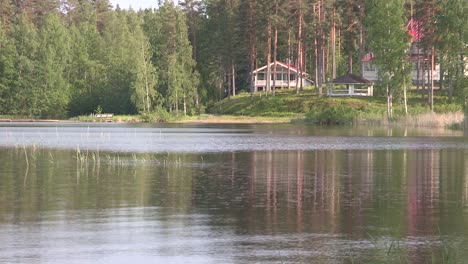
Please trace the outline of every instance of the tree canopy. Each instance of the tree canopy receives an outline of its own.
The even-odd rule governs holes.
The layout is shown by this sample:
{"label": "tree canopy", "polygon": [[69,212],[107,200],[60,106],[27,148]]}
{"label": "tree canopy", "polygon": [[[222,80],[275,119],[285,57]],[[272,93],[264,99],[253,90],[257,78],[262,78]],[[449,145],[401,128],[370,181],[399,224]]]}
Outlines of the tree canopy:
{"label": "tree canopy", "polygon": [[[361,57],[370,52],[376,54],[376,62],[381,69],[381,80],[388,82],[392,96],[399,97],[404,84],[410,81],[406,77],[410,68],[405,59],[410,43],[406,25],[413,19],[420,21],[423,31],[420,45],[427,50],[433,50],[435,63],[441,64],[442,85],[448,88],[450,98],[465,98],[467,84],[466,71],[468,21],[465,14],[468,9],[468,2],[461,0],[393,0],[389,1],[359,0],[182,0],[176,6],[173,1],[161,0],[157,9],[125,10],[112,6],[108,0],[0,0],[0,115],[19,115],[44,118],[60,118],[92,113],[98,109],[119,114],[149,114],[156,110],[185,114],[199,113],[217,101],[243,91],[254,93],[252,70],[275,60],[292,64],[301,72],[308,72],[318,88],[317,94],[321,95],[323,85],[339,75],[361,72]],[[274,95],[274,89],[265,89],[268,94]],[[274,75],[275,66],[268,71]]]}

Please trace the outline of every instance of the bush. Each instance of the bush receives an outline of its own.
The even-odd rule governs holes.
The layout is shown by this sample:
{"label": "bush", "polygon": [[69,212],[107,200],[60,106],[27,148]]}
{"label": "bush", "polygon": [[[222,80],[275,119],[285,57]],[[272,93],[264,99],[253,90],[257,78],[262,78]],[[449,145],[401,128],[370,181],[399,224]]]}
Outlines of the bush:
{"label": "bush", "polygon": [[157,107],[153,112],[144,114],[141,115],[141,119],[145,122],[166,122],[170,120],[171,116],[166,110],[161,107]]}
{"label": "bush", "polygon": [[318,124],[332,125],[333,124],[346,124],[353,123],[354,119],[358,114],[358,111],[344,104],[340,103],[340,104],[331,105],[325,108],[313,108],[310,112],[306,114],[306,120],[313,123]]}

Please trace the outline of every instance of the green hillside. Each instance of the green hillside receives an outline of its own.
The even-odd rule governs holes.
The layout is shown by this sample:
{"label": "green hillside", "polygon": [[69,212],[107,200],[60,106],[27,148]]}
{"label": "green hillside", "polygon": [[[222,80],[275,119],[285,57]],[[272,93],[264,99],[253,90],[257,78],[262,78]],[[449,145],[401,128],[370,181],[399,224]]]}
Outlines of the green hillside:
{"label": "green hillside", "polygon": [[[386,119],[386,113],[387,109],[386,98],[382,96],[366,97],[326,97],[318,98],[314,89],[306,89],[298,95],[295,90],[281,90],[277,91],[275,96],[258,93],[251,97],[249,93],[243,93],[235,97],[227,98],[217,103],[209,109],[209,113],[220,115],[249,116],[276,117],[289,117],[293,119],[299,118],[311,123],[327,124],[361,122],[365,121],[374,122],[380,122]],[[430,113],[426,95],[424,99],[421,93],[416,91],[411,91],[408,96],[408,116],[414,117]],[[462,104],[458,102],[449,103],[446,98],[445,91],[436,91],[434,110],[437,115],[456,113],[460,113],[463,108]],[[395,100],[394,105],[394,122],[405,119],[403,100]]]}

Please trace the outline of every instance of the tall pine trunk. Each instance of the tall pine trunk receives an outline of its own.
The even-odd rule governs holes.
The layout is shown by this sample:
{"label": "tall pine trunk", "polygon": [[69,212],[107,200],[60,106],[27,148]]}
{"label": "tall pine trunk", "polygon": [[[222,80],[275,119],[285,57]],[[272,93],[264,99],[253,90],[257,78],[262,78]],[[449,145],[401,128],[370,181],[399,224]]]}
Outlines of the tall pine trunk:
{"label": "tall pine trunk", "polygon": [[231,63],[232,77],[232,96],[236,96],[236,74],[234,62]]}
{"label": "tall pine trunk", "polygon": [[296,87],[296,93],[298,94],[300,91],[300,86],[302,86],[302,74],[301,70],[302,64],[302,19],[303,21],[302,12],[302,0],[298,0],[297,4],[298,6],[298,39],[297,62],[297,66]]}
{"label": "tall pine trunk", "polygon": [[393,116],[392,114],[393,110],[392,103],[393,99],[392,96],[392,92],[390,88],[389,89],[389,85],[387,82],[386,86],[387,96],[387,117],[389,122],[391,121]]}
{"label": "tall pine trunk", "polygon": [[434,97],[433,99],[434,91],[434,82],[435,58],[435,51],[434,44],[431,49],[431,62],[430,81],[430,109],[433,113],[434,109]]}
{"label": "tall pine trunk", "polygon": [[274,97],[275,95],[276,84],[277,74],[277,53],[278,33],[278,0],[275,0],[275,15],[274,24],[275,22],[274,29],[274,39],[273,58],[273,63],[274,61],[273,70],[273,82],[272,93]]}
{"label": "tall pine trunk", "polygon": [[288,91],[291,87],[290,83],[291,81],[291,77],[290,79],[291,71],[291,58],[292,54],[291,49],[291,31],[288,27],[288,67],[287,76],[288,84],[287,85]]}
{"label": "tall pine trunk", "polygon": [[406,116],[408,113],[407,96],[407,89],[406,78],[404,79],[403,88],[403,94],[405,114]]}
{"label": "tall pine trunk", "polygon": [[332,79],[335,79],[336,77],[336,22],[335,20],[336,12],[334,8],[333,13],[331,31],[331,43],[332,69]]}
{"label": "tall pine trunk", "polygon": [[256,92],[255,79],[253,72],[255,69],[255,38],[254,17],[254,0],[249,0],[249,10],[248,14],[249,18],[249,51],[250,73],[250,94],[252,97],[255,92]]}
{"label": "tall pine trunk", "polygon": [[268,49],[267,56],[267,65],[266,88],[265,91],[267,95],[271,90],[271,64],[271,44],[272,40],[271,35],[271,22],[270,18],[268,18],[267,33],[267,39],[268,37],[267,44],[268,46],[267,51]]}
{"label": "tall pine trunk", "polygon": [[230,71],[228,71],[227,74],[227,79],[228,87],[227,96],[230,100],[232,89],[232,75]]}
{"label": "tall pine trunk", "polygon": [[323,85],[324,65],[324,39],[322,27],[322,11],[323,13],[322,1],[319,1],[318,4],[318,57],[318,96],[322,98],[323,92]]}

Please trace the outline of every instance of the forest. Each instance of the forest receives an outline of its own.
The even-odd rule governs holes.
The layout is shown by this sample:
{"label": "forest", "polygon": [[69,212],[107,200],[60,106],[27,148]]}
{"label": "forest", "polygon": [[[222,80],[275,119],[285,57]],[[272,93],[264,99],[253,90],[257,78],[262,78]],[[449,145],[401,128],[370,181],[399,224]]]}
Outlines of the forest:
{"label": "forest", "polygon": [[[37,118],[63,118],[99,112],[130,114],[173,113],[183,115],[202,114],[215,103],[240,92],[255,93],[251,71],[276,60],[290,63],[303,72],[309,72],[314,82],[317,96],[322,96],[329,81],[340,75],[351,72],[360,74],[362,58],[371,51],[382,73],[377,93],[387,97],[390,101],[404,99],[410,68],[406,59],[411,42],[408,25],[409,21],[418,21],[419,45],[430,54],[427,68],[436,63],[441,65],[441,80],[439,86],[447,91],[448,100],[465,100],[467,93],[466,65],[468,21],[468,0],[200,0],[159,1],[157,9],[127,10],[110,4],[108,0],[0,0],[0,115],[25,116]],[[434,83],[429,81],[426,86],[429,107]],[[265,93],[274,95],[274,90],[266,89]]]}

